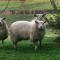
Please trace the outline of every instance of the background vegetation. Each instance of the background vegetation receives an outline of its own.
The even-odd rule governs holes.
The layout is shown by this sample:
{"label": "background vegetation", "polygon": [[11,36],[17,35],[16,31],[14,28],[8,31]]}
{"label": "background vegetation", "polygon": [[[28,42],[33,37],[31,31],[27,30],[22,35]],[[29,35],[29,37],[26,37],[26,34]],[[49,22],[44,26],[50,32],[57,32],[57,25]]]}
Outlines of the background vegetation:
{"label": "background vegetation", "polygon": [[[7,9],[5,10],[13,10],[26,9],[38,9],[36,10],[40,9],[43,10],[44,9],[48,10],[49,9],[53,9],[51,5],[49,0],[27,0],[23,3],[22,3],[18,0],[16,1],[10,1]],[[0,10],[3,10],[6,6],[8,2],[6,1],[2,1],[4,2],[0,1]],[[55,1],[59,3],[58,4],[57,6],[59,10],[60,8],[60,1],[58,0]],[[56,4],[57,4],[57,3],[56,2]]]}

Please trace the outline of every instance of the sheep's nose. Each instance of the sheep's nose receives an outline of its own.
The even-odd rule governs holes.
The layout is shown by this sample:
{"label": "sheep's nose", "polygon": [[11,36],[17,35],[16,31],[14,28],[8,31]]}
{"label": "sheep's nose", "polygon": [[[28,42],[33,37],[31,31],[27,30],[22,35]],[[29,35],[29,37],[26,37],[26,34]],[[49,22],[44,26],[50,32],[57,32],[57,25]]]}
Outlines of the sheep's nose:
{"label": "sheep's nose", "polygon": [[40,27],[40,30],[43,30],[43,27]]}
{"label": "sheep's nose", "polygon": [[40,29],[42,29],[42,26],[40,26]]}

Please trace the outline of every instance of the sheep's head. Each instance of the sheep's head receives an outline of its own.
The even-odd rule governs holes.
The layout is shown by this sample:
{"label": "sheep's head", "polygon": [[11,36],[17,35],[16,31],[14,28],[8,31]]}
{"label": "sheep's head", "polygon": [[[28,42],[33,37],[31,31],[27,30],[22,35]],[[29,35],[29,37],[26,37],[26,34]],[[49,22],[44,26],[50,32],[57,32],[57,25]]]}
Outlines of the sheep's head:
{"label": "sheep's head", "polygon": [[2,22],[6,19],[4,18],[0,18],[0,26],[3,26],[4,22]]}
{"label": "sheep's head", "polygon": [[36,23],[39,30],[43,30],[45,25],[45,21],[46,22],[44,18],[44,14],[40,15],[39,13],[39,15],[35,15],[36,19],[37,18],[35,22]]}
{"label": "sheep's head", "polygon": [[36,20],[45,21],[44,16],[47,14],[35,14],[34,16],[38,19]]}

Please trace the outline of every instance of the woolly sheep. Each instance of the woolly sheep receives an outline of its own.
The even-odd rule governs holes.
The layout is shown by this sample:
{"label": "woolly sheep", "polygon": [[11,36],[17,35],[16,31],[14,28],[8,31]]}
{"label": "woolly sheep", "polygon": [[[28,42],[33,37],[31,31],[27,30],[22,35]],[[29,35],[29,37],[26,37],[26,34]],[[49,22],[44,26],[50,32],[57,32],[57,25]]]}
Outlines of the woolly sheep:
{"label": "woolly sheep", "polygon": [[14,49],[15,48],[17,48],[17,42],[23,40],[31,40],[32,41],[36,51],[36,49],[37,49],[40,44],[41,47],[41,42],[45,34],[45,23],[44,14],[40,15],[33,15],[36,17],[31,21],[17,21],[11,24],[10,29],[9,27],[10,31],[10,35],[13,42]]}
{"label": "woolly sheep", "polygon": [[5,18],[1,18],[0,16],[0,40],[2,40],[2,46],[4,46],[4,41],[8,36],[8,28],[7,24],[5,20]]}

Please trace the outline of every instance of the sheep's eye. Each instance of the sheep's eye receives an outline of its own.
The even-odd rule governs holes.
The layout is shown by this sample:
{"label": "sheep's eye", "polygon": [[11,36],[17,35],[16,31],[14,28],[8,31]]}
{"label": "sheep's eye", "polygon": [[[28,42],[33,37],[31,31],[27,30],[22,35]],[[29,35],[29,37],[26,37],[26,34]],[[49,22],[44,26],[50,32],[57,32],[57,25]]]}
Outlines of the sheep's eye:
{"label": "sheep's eye", "polygon": [[38,21],[34,21],[37,23],[38,25]]}
{"label": "sheep's eye", "polygon": [[4,21],[6,18],[3,18]]}
{"label": "sheep's eye", "polygon": [[46,23],[46,21],[43,22]]}
{"label": "sheep's eye", "polygon": [[45,23],[46,22],[42,23],[45,24]]}

